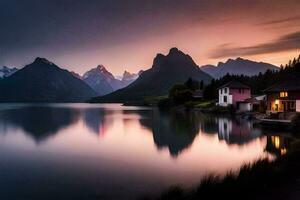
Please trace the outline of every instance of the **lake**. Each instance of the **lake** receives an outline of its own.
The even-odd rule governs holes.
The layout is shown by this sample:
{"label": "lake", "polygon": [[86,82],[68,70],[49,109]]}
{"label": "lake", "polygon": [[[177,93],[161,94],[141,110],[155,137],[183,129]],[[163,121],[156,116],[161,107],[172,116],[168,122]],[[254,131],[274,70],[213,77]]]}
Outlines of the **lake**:
{"label": "lake", "polygon": [[0,104],[0,199],[134,199],[149,195],[156,195],[174,185],[181,185],[185,187],[192,187],[196,185],[206,176],[210,174],[224,175],[230,171],[236,171],[243,165],[264,158],[273,159],[277,156],[284,154],[288,151],[289,142],[292,138],[275,133],[264,131],[257,127],[249,120],[238,119],[191,112],[182,113],[168,112],[160,112],[156,109],[141,107],[125,107],[117,104]]}

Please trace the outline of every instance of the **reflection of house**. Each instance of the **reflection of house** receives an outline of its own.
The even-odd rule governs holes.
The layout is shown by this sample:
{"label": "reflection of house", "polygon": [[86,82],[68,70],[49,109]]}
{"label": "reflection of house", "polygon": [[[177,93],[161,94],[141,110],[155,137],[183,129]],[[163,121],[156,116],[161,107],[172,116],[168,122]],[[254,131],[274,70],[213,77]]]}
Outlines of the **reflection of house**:
{"label": "reflection of house", "polygon": [[239,109],[240,104],[251,97],[251,88],[237,81],[232,81],[222,86],[218,89],[219,95],[218,105],[223,106],[227,106],[232,105],[238,109]]}
{"label": "reflection of house", "polygon": [[266,150],[271,153],[274,153],[276,155],[282,155],[286,154],[288,149],[289,149],[290,145],[290,144],[292,140],[290,137],[279,136],[275,136],[271,135],[273,136],[267,136],[267,143]]}
{"label": "reflection of house", "polygon": [[262,133],[257,129],[253,128],[253,127],[252,123],[246,120],[241,120],[226,118],[219,118],[218,121],[219,132],[218,133],[219,139],[224,140],[228,143],[231,144],[242,144],[246,143],[255,138],[259,137]]}
{"label": "reflection of house", "polygon": [[267,110],[270,112],[300,112],[300,83],[296,81],[291,81],[283,83],[282,83],[267,89],[265,92],[267,95]]}

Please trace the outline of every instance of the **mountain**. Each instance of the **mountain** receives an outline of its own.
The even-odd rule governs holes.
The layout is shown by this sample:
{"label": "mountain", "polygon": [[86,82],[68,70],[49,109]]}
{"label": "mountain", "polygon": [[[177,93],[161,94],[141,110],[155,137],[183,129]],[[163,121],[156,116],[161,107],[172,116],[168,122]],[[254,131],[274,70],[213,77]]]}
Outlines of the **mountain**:
{"label": "mountain", "polygon": [[17,71],[19,69],[15,68],[9,68],[5,66],[1,66],[3,67],[0,67],[0,79],[5,78],[11,75]]}
{"label": "mountain", "polygon": [[82,80],[82,77],[80,76],[81,75],[73,71],[70,71],[71,74],[75,77]]}
{"label": "mountain", "polygon": [[211,65],[207,65],[200,67],[202,68],[200,69],[209,74],[213,77],[215,78],[219,78],[227,74],[227,73],[237,75],[244,75],[251,76],[259,74],[260,72],[263,73],[268,70],[278,70],[279,68],[273,65],[266,63],[261,62],[257,62],[241,58],[234,59],[236,60],[230,59],[225,62],[226,63],[220,62],[217,66]]}
{"label": "mountain", "polygon": [[123,74],[122,82],[123,81],[130,81],[134,80],[138,78],[138,75],[133,73],[131,73],[125,70]]}
{"label": "mountain", "polygon": [[140,76],[137,74],[131,73],[125,70],[123,74],[121,82],[122,82],[123,87],[126,87],[127,86],[138,78]]}
{"label": "mountain", "polygon": [[117,81],[113,75],[109,72],[106,69],[103,65],[98,65],[97,67],[90,70],[85,73],[84,74],[82,78],[83,81],[85,82],[92,88],[96,91],[97,95],[104,95],[112,92],[115,90],[113,86],[114,85],[115,87],[115,82],[117,82]]}
{"label": "mountain", "polygon": [[87,84],[86,85],[83,81],[76,78],[68,71],[60,68],[55,64],[50,62],[44,58],[36,58],[34,62],[30,64],[19,70],[12,75],[0,81],[0,92],[1,90],[0,99],[1,102],[82,102],[97,95]]}
{"label": "mountain", "polygon": [[189,55],[185,54],[181,51],[176,48],[172,48],[167,55],[158,54],[155,58],[153,62],[152,68],[141,73],[138,79],[126,87],[109,94],[102,97],[93,98],[91,101],[94,102],[117,102],[136,101],[141,100],[149,96],[156,96],[163,95],[167,94],[169,90],[174,84],[179,82],[183,82],[191,78],[198,80],[203,80],[206,85],[212,80],[211,76],[200,70],[200,69],[195,63]]}
{"label": "mountain", "polygon": [[[83,75],[82,80],[84,81],[92,88],[96,91],[99,96],[105,95],[117,90],[125,87],[137,79],[138,75],[125,71],[122,76],[121,79],[115,78],[113,74],[106,69],[103,65],[98,65],[97,67],[92,69],[88,71]],[[73,75],[76,76],[76,74]]]}

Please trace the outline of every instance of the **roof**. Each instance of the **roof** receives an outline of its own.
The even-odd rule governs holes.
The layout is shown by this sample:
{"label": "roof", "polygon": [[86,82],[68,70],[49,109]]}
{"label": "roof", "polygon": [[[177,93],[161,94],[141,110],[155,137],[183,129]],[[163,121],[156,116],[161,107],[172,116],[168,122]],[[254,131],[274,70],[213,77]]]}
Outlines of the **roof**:
{"label": "roof", "polygon": [[225,84],[218,88],[219,89],[227,87],[237,89],[250,89],[250,87],[238,81],[234,81],[236,80],[232,81],[231,81]]}
{"label": "roof", "polygon": [[250,98],[244,100],[245,102],[252,103],[259,103],[259,102],[264,100],[266,96],[267,95],[257,95],[259,96],[254,96]]}
{"label": "roof", "polygon": [[266,92],[273,92],[290,91],[300,91],[300,80],[296,81],[298,80],[293,80],[285,82],[278,84],[274,85],[270,87],[263,91]]}

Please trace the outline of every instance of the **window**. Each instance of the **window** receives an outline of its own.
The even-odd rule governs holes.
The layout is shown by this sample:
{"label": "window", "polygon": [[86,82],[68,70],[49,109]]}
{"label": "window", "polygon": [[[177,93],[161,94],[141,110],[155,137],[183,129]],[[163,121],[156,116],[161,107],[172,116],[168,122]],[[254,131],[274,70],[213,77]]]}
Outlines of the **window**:
{"label": "window", "polygon": [[221,89],[220,91],[221,95],[223,93],[223,89]]}
{"label": "window", "polygon": [[226,104],[227,102],[227,96],[224,96],[223,100]]}
{"label": "window", "polygon": [[288,92],[280,92],[280,96],[281,98],[288,97]]}
{"label": "window", "polygon": [[227,93],[227,88],[224,88],[224,93]]}

